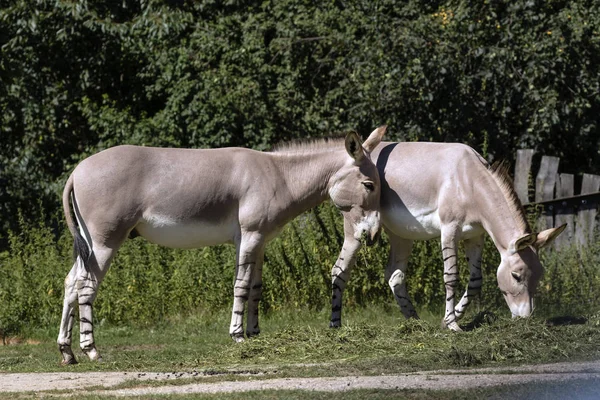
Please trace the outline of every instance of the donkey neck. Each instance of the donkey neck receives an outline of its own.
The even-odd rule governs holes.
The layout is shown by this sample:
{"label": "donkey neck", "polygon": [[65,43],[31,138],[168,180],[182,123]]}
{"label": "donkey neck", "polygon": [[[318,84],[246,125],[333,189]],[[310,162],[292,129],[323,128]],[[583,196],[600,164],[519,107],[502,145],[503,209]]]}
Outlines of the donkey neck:
{"label": "donkey neck", "polygon": [[511,241],[526,233],[529,229],[528,225],[519,209],[521,206],[510,193],[511,188],[507,187],[503,187],[503,183],[488,170],[484,171],[486,175],[475,188],[475,195],[478,201],[479,218],[483,227],[488,233],[494,242],[499,251],[503,254],[508,248]]}
{"label": "donkey neck", "polygon": [[329,149],[329,150],[310,152],[305,153],[299,152],[283,152],[273,153],[275,162],[281,173],[290,197],[290,208],[293,208],[299,214],[318,205],[327,199],[331,178],[342,166],[345,162],[347,157],[345,150],[338,151],[338,150]]}

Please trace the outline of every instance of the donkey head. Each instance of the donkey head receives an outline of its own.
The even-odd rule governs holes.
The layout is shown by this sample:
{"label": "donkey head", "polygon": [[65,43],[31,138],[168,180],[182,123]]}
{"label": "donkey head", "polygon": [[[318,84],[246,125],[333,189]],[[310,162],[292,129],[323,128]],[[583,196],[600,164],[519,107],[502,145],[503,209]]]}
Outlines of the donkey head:
{"label": "donkey head", "polygon": [[380,142],[386,130],[386,126],[382,126],[373,131],[362,145],[359,136],[355,133],[351,133],[346,136],[345,145],[348,156],[346,161],[343,165],[331,178],[329,184],[329,196],[337,208],[341,210],[345,220],[345,230],[350,229],[355,239],[360,240],[366,234],[368,244],[373,244],[380,230],[380,181],[377,169],[370,159],[370,154]]}
{"label": "donkey head", "polygon": [[539,249],[551,243],[565,228],[566,224],[559,227],[545,230],[539,233],[526,234],[512,241],[507,251],[503,252],[501,264],[497,272],[498,285],[514,317],[527,317],[533,312],[533,296],[544,272],[537,253]]}

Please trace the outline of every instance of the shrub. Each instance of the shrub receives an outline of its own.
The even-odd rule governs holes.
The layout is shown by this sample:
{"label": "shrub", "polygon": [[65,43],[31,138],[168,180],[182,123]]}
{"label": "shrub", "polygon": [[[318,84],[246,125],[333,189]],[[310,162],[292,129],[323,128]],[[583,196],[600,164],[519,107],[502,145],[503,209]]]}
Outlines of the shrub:
{"label": "shrub", "polygon": [[112,145],[129,144],[186,147],[240,146],[265,149],[283,140],[320,136],[350,130],[369,132],[378,125],[389,124],[389,139],[462,142],[496,158],[512,159],[516,148],[530,147],[542,154],[560,156],[564,172],[600,172],[598,115],[600,111],[600,6],[596,0],[422,1],[369,0],[313,2],[295,0],[245,1],[112,1],[0,0],[0,137],[0,234],[17,229],[16,211],[41,198],[48,210],[60,209],[57,195],[66,174],[80,159]]}
{"label": "shrub", "polygon": [[[235,248],[225,245],[193,250],[168,249],[138,238],[126,241],[117,254],[105,279],[101,285],[94,307],[96,320],[117,324],[152,324],[199,311],[228,309],[232,303],[233,293]],[[264,285],[261,311],[306,308],[319,310],[330,306],[331,269],[343,242],[342,220],[332,204],[326,203],[292,221],[267,247],[263,273]],[[52,229],[44,224],[31,225],[21,221],[20,234],[10,234],[10,250],[0,254],[0,335],[18,334],[25,326],[56,326],[60,321],[63,293],[62,283],[72,264],[71,255],[72,238],[66,228],[58,238],[52,234]],[[541,260],[547,269],[535,300],[539,314],[577,313],[585,315],[597,309],[600,292],[600,248],[597,241],[588,248],[579,251],[575,248],[557,252],[544,250]],[[409,294],[420,309],[441,312],[445,295],[443,280],[443,265],[439,240],[415,243],[407,274]],[[393,297],[383,276],[388,254],[387,240],[384,234],[378,245],[361,250],[345,293],[345,306],[354,307],[393,302]],[[486,239],[483,260],[484,283],[481,296],[475,299],[470,311],[475,312],[498,308],[507,310],[496,283],[496,270],[499,263],[499,255],[492,242]],[[460,257],[461,294],[469,280],[465,257]]]}

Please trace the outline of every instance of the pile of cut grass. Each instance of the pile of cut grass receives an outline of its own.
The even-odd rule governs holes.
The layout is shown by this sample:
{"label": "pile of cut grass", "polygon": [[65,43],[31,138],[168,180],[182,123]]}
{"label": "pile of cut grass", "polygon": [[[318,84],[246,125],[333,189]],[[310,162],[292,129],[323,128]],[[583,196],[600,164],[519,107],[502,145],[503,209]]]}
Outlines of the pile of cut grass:
{"label": "pile of cut grass", "polygon": [[[501,315],[486,313],[468,317],[463,324],[468,331],[457,333],[439,329],[441,316],[423,313],[423,320],[404,320],[395,309],[389,312],[387,307],[370,307],[348,310],[343,328],[333,330],[327,328],[327,312],[295,311],[273,313],[262,319],[263,334],[240,344],[233,343],[227,334],[229,311],[178,319],[153,328],[96,326],[98,347],[105,360],[101,364],[89,362],[81,353],[76,351],[81,364],[66,369],[76,371],[100,370],[109,371],[206,371],[210,373],[238,371],[269,372],[278,376],[325,376],[390,374],[424,370],[494,366],[579,360],[600,359],[600,312],[590,315],[548,319],[537,317],[513,320]],[[41,343],[0,347],[0,372],[37,372],[66,370],[59,366],[60,356],[55,343],[55,331],[45,329],[30,332],[30,336]]]}
{"label": "pile of cut grass", "polygon": [[348,374],[360,373],[364,374],[399,373],[421,370],[554,362],[575,359],[589,359],[600,358],[600,314],[591,317],[574,319],[579,323],[572,325],[554,325],[543,319],[514,320],[503,317],[492,317],[488,314],[488,321],[469,331],[458,333],[439,329],[439,321],[417,320],[400,321],[391,325],[379,325],[364,321],[350,323],[338,330],[330,330],[293,326],[255,339],[238,346],[227,347],[221,356],[233,363],[253,363],[260,366],[275,363],[325,363],[320,369],[323,374],[337,374],[343,371]]}

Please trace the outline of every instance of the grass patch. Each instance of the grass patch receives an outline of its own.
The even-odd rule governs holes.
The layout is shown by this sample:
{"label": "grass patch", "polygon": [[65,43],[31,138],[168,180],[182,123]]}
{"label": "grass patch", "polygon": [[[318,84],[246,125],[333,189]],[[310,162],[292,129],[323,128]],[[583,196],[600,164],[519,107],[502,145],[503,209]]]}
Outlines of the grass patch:
{"label": "grass patch", "polygon": [[212,314],[200,314],[185,318],[172,319],[167,323],[148,328],[102,325],[96,327],[98,347],[104,359],[103,363],[90,362],[78,351],[79,366],[59,367],[60,355],[54,342],[57,327],[31,330],[28,336],[40,344],[22,344],[0,347],[0,372],[98,371],[196,371],[216,374],[215,379],[231,379],[230,372],[269,372],[268,376],[326,376],[391,374],[423,370],[492,366],[594,359],[600,358],[600,313],[574,317],[577,323],[546,323],[552,318],[509,319],[503,314],[491,316],[471,315],[463,322],[466,328],[470,322],[480,320],[470,331],[456,333],[439,329],[441,315],[422,313],[424,319],[407,321],[392,307],[373,307],[346,309],[345,327],[334,330],[327,328],[328,312],[294,311],[273,312],[262,319],[263,334],[240,344],[232,343],[227,333],[229,314],[227,310]]}

